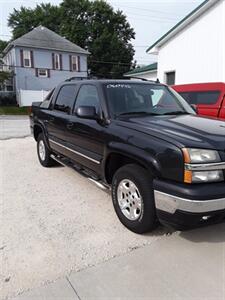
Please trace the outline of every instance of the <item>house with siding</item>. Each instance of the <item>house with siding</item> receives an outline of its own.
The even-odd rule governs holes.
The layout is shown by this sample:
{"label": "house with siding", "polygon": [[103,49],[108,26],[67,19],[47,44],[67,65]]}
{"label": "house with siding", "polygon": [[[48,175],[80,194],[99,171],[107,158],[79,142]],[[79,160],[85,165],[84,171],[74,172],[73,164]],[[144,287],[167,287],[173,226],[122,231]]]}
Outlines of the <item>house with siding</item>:
{"label": "house with siding", "polygon": [[87,57],[89,52],[52,31],[43,26],[38,26],[29,32],[8,44],[3,53],[3,59],[6,70],[10,70],[13,74],[12,88],[11,86],[10,89],[16,92],[19,105],[21,101],[20,96],[21,91],[48,91],[54,88],[56,85],[65,80],[72,77],[83,78],[87,77]]}

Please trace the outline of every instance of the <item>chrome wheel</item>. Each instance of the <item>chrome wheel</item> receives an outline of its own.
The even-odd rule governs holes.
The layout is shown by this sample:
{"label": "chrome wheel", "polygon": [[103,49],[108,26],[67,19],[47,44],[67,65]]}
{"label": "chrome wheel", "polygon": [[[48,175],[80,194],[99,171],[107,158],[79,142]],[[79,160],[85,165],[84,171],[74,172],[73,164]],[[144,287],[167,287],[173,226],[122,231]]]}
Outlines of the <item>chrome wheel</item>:
{"label": "chrome wheel", "polygon": [[127,219],[134,221],[138,219],[141,216],[143,208],[143,201],[140,193],[136,185],[131,180],[125,179],[119,183],[117,191],[117,197],[119,205],[121,211]]}
{"label": "chrome wheel", "polygon": [[38,147],[40,159],[43,161],[45,160],[46,154],[45,145],[43,140],[40,140],[39,143]]}

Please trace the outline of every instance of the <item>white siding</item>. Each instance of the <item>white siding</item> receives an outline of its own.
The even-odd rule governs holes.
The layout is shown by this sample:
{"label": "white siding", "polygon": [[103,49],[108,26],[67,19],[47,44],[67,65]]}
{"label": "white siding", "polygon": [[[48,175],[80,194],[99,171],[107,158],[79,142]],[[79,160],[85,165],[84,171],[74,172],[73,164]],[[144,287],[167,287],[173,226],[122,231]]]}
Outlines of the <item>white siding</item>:
{"label": "white siding", "polygon": [[212,7],[196,20],[180,32],[165,44],[159,48],[158,61],[158,77],[161,82],[165,82],[165,72],[174,71],[176,72],[176,80],[175,84],[179,84],[207,82],[225,81],[225,72],[224,68],[225,48],[225,1],[222,0]]}

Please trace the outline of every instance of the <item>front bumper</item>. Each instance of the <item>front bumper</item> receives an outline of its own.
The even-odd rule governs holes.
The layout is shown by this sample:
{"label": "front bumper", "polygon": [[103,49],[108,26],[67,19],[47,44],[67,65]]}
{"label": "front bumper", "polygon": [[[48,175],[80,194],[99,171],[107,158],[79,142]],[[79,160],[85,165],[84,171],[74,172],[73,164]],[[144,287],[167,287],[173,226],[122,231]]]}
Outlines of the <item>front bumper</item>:
{"label": "front bumper", "polygon": [[157,180],[154,183],[154,189],[155,203],[158,219],[163,223],[169,225],[177,229],[183,229],[195,227],[218,222],[225,220],[225,183],[195,185],[179,184]]}

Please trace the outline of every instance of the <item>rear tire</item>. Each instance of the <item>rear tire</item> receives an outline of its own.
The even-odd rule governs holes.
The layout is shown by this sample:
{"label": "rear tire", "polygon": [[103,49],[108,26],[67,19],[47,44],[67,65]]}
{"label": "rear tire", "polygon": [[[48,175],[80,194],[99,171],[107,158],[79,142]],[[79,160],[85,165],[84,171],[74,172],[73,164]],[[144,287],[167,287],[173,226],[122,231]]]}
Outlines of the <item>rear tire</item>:
{"label": "rear tire", "polygon": [[56,163],[51,157],[51,152],[50,152],[45,140],[43,133],[41,133],[38,135],[37,144],[37,152],[39,160],[42,166],[46,167],[50,167],[54,165],[56,165]]}
{"label": "rear tire", "polygon": [[143,168],[138,165],[134,164],[130,164],[124,166],[117,170],[113,177],[112,186],[112,197],[114,208],[118,217],[123,225],[133,232],[141,234],[153,230],[156,226],[156,213],[155,206],[153,189],[152,184],[152,176]]}

